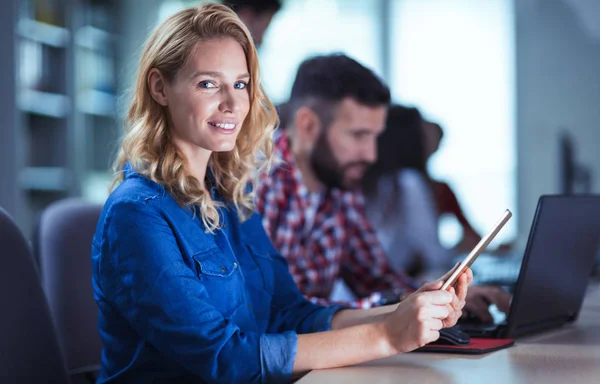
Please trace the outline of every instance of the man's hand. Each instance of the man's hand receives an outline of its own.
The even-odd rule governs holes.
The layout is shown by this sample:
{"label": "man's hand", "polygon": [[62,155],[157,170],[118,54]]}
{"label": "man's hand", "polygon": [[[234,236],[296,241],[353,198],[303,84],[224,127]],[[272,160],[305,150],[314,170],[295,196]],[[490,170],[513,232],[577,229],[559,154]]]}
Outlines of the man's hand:
{"label": "man's hand", "polygon": [[498,287],[492,286],[471,286],[466,295],[466,304],[464,308],[466,313],[470,313],[474,315],[483,322],[492,323],[493,319],[488,309],[491,304],[495,304],[499,310],[507,314],[509,310],[511,297],[509,293]]}

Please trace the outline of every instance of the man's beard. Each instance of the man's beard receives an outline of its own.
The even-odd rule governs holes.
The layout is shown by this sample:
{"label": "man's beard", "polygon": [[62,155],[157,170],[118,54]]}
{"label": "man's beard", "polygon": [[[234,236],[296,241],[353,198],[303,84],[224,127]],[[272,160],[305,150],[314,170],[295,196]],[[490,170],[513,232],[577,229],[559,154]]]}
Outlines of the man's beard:
{"label": "man's beard", "polygon": [[327,189],[337,188],[344,190],[359,188],[361,180],[359,179],[352,182],[345,182],[344,176],[347,169],[356,166],[361,166],[368,167],[372,164],[362,161],[349,163],[342,166],[335,158],[325,132],[323,132],[318,139],[310,156],[310,163],[311,167],[319,181],[325,185]]}

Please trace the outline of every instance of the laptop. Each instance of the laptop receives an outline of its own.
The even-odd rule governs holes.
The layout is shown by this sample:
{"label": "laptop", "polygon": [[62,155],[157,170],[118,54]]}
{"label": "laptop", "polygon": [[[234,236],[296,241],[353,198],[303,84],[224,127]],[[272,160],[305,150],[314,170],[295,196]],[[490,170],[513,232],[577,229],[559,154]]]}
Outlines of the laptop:
{"label": "laptop", "polygon": [[594,265],[600,242],[600,195],[548,195],[540,197],[532,224],[517,281],[514,287],[510,311],[505,320],[497,324],[488,324],[468,322],[459,322],[458,327],[473,337],[500,338],[516,338],[556,328],[575,322],[579,314]]}

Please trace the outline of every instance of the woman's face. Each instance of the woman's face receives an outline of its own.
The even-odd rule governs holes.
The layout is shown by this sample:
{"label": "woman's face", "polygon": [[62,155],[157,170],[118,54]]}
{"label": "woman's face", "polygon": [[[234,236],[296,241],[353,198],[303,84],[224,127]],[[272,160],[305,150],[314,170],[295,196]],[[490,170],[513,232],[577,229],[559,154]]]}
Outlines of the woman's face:
{"label": "woman's face", "polygon": [[[235,146],[236,139],[250,108],[249,82],[250,78],[246,57],[242,47],[237,41],[231,38],[216,38],[199,42],[192,54],[173,81],[163,83],[164,103],[155,97],[157,101],[167,107],[170,127],[175,144],[180,148],[188,158],[207,157],[213,152],[231,151]],[[152,74],[149,81],[152,89]],[[161,90],[160,83],[155,89]]]}

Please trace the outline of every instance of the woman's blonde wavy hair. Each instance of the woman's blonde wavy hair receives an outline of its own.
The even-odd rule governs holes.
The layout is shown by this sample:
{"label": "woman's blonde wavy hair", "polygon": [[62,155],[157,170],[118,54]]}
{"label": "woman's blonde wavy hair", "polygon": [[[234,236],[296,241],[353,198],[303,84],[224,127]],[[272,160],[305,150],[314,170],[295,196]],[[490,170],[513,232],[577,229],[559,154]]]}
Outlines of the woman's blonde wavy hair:
{"label": "woman's blonde wavy hair", "polygon": [[218,192],[226,201],[233,203],[242,221],[255,209],[253,193],[248,187],[271,162],[273,150],[273,135],[277,122],[277,116],[275,108],[266,95],[261,85],[257,53],[250,33],[235,13],[228,7],[218,4],[205,4],[198,7],[184,10],[174,14],[154,29],[144,47],[140,60],[135,91],[125,121],[125,131],[119,153],[114,165],[116,173],[110,190],[123,181],[123,170],[126,163],[130,163],[135,170],[149,179],[164,186],[169,193],[183,206],[188,206],[198,212],[207,230],[211,232],[220,227],[220,218],[217,208],[223,204],[213,200],[205,180],[198,180],[190,173],[182,154],[171,141],[166,108],[157,103],[150,94],[148,83],[149,72],[155,67],[167,81],[173,81],[192,53],[198,42],[208,39],[229,37],[240,43],[244,50],[249,68],[250,78],[249,86],[250,104],[249,112],[241,127],[234,149],[228,152],[214,152],[209,162],[209,168]]}

